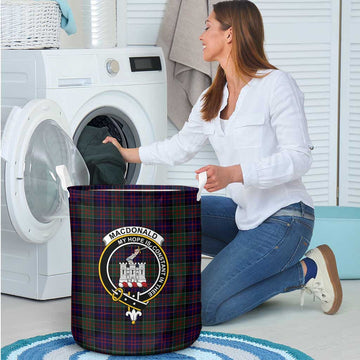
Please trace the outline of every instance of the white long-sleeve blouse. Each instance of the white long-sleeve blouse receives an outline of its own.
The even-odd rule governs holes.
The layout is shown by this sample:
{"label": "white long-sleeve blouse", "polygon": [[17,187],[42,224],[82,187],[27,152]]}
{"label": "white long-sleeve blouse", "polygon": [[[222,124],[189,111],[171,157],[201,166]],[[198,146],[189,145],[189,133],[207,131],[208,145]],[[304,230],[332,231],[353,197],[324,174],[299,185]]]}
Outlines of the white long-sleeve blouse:
{"label": "white long-sleeve blouse", "polygon": [[141,161],[146,164],[163,164],[174,165],[188,161],[200,150],[207,138],[213,147],[221,166],[241,165],[243,176],[243,183],[232,183],[227,186],[227,193],[238,206],[235,217],[238,228],[244,230],[255,228],[279,209],[293,203],[301,201],[313,208],[312,199],[306,190],[301,178],[310,168],[312,159],[310,151],[313,147],[309,137],[304,108],[304,97],[293,78],[288,74],[279,70],[267,70],[268,75],[262,78],[254,78],[241,90],[234,111],[228,120],[221,120],[220,112],[226,106],[228,98],[228,88],[224,87],[221,107],[217,117],[207,123],[201,116],[202,94],[193,108],[188,120],[180,131],[171,138],[145,146],[140,147],[139,154]]}

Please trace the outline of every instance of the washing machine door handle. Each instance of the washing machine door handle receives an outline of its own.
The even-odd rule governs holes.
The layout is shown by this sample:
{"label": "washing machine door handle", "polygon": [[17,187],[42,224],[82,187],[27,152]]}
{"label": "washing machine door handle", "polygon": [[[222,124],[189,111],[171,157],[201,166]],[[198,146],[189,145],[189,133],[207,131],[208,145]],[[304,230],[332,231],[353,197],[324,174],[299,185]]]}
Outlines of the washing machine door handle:
{"label": "washing machine door handle", "polygon": [[34,243],[43,243],[51,239],[59,227],[61,222],[69,219],[68,196],[66,185],[89,185],[89,174],[85,163],[69,135],[70,127],[61,109],[56,102],[47,99],[31,100],[22,108],[16,107],[12,110],[7,120],[3,135],[2,155],[5,161],[5,185],[6,201],[10,219],[17,233],[26,241]]}

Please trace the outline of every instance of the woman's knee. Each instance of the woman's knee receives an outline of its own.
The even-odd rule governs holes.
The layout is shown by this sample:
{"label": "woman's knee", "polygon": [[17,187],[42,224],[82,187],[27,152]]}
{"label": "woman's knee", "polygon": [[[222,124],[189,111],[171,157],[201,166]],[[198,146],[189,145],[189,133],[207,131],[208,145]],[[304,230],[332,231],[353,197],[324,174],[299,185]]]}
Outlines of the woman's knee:
{"label": "woman's knee", "polygon": [[202,310],[201,314],[202,320],[202,324],[205,326],[211,326],[216,324],[216,309],[209,304],[209,297],[202,297]]}
{"label": "woman's knee", "polygon": [[212,326],[217,325],[217,324],[216,320],[212,318],[205,313],[202,313],[202,319],[201,319],[203,327],[204,326]]}

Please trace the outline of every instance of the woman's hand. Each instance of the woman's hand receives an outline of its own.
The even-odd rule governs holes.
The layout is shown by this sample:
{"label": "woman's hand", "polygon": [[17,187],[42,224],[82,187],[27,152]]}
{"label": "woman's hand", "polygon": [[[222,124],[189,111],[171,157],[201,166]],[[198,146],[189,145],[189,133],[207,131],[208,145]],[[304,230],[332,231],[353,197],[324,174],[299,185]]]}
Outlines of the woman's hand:
{"label": "woman's hand", "polygon": [[104,144],[111,142],[119,151],[121,153],[123,148],[120,144],[116,138],[109,136],[107,136],[103,141]]}
{"label": "woman's hand", "polygon": [[139,148],[125,148],[120,145],[116,138],[109,136],[107,136],[103,141],[104,144],[111,142],[118,150],[122,156],[125,161],[129,163],[141,163],[140,157],[139,154]]}
{"label": "woman's hand", "polygon": [[[207,175],[207,180],[206,184],[204,188],[209,192],[213,192],[225,188],[229,184],[235,182],[243,182],[242,170],[240,165],[235,165],[227,167],[223,167],[214,165],[208,165],[195,171],[196,174],[206,171]],[[196,177],[198,180],[198,175]]]}

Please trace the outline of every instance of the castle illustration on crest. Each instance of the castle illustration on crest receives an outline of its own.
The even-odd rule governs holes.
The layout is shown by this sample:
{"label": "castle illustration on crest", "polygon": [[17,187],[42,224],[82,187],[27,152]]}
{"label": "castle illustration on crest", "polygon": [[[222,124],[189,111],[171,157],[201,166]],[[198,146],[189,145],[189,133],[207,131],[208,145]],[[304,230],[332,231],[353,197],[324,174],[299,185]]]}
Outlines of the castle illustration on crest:
{"label": "castle illustration on crest", "polygon": [[124,287],[132,288],[133,287],[137,287],[141,288],[143,287],[147,287],[147,281],[145,276],[145,272],[146,262],[134,263],[134,258],[140,253],[140,249],[138,247],[133,254],[126,259],[126,262],[119,262],[120,270],[119,287],[123,288]]}

